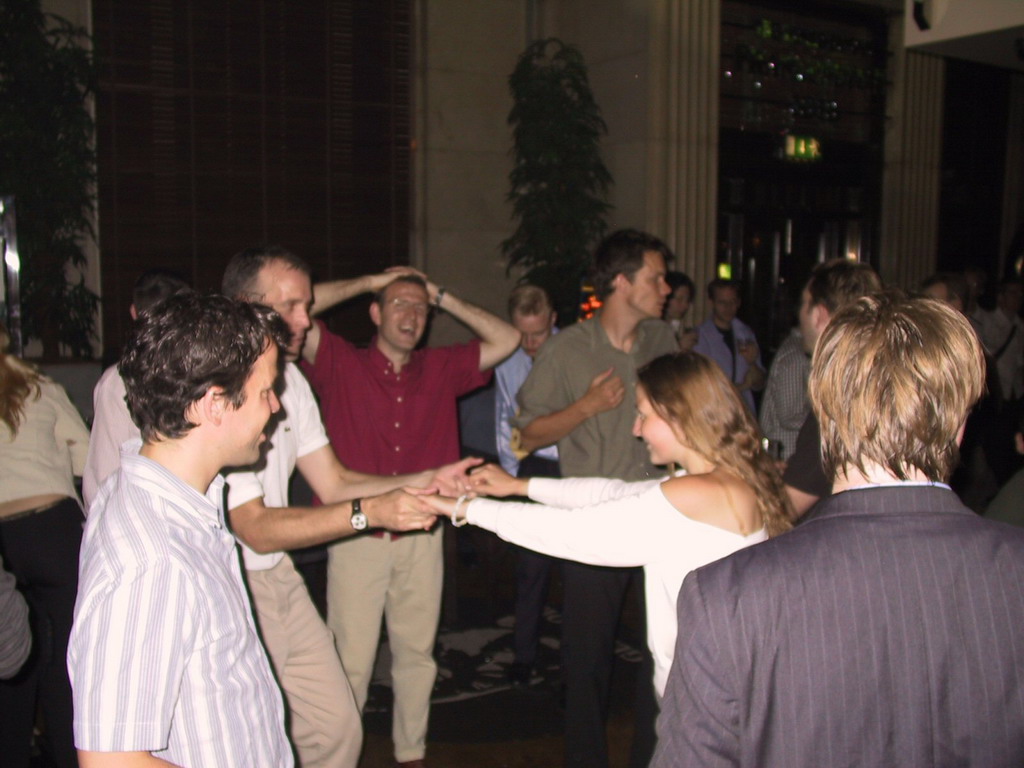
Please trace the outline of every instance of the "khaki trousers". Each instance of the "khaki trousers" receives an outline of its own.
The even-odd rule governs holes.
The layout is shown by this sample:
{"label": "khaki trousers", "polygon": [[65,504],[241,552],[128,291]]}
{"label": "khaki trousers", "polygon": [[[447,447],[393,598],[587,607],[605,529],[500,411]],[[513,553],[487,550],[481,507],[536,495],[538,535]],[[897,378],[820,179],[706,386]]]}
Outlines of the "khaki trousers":
{"label": "khaki trousers", "polygon": [[266,571],[247,571],[247,578],[264,644],[287,703],[290,734],[301,768],[356,768],[362,745],[361,719],[350,686],[335,649],[333,638],[310,599],[306,586],[289,557],[285,557],[278,565]]}
{"label": "khaki trousers", "polygon": [[396,760],[400,762],[424,758],[431,695],[437,672],[433,652],[439,618],[443,576],[443,528],[439,524],[431,532],[408,534],[393,539],[386,533],[383,538],[363,535],[336,543],[329,548],[327,596],[328,600],[328,624],[334,633],[338,649],[360,709],[365,705],[379,641],[382,615],[386,621],[392,661],[391,676],[394,695],[393,734]]}

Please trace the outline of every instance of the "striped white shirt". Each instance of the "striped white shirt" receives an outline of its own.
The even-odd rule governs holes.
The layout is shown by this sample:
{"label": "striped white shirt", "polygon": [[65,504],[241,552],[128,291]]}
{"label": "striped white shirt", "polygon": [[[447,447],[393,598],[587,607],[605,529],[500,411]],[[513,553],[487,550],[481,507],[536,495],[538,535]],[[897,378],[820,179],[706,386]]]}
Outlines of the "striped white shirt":
{"label": "striped white shirt", "polygon": [[91,510],[82,547],[79,590],[67,661],[73,687],[75,744],[79,749],[104,752],[147,751],[178,766],[293,767],[292,753],[285,733],[283,702],[257,634],[233,538],[223,523],[223,480],[218,476],[204,497],[160,465],[126,449],[116,481],[104,485]]}

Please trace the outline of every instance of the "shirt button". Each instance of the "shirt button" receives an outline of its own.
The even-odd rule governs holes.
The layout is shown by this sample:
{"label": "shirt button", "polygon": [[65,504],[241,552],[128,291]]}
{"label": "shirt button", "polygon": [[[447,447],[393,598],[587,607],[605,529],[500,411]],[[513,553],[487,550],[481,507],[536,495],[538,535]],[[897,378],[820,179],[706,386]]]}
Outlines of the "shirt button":
{"label": "shirt button", "polygon": [[400,424],[399,422],[395,422],[394,426],[396,429],[400,428]]}
{"label": "shirt button", "polygon": [[400,403],[404,402],[403,401],[403,397],[402,396],[398,396],[397,398],[397,402]]}
{"label": "shirt button", "polygon": [[400,446],[395,446],[395,452],[399,452],[400,450]]}

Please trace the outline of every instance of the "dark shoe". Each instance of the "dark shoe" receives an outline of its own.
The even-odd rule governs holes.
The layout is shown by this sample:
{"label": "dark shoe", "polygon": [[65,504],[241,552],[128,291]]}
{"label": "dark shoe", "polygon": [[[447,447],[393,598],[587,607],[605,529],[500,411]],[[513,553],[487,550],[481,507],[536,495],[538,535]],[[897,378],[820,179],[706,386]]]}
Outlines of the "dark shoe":
{"label": "dark shoe", "polygon": [[513,662],[510,666],[507,672],[507,676],[512,685],[516,687],[529,687],[532,675],[532,665],[519,662]]}
{"label": "dark shoe", "polygon": [[396,762],[396,768],[426,768],[426,764],[424,759],[416,759],[416,760]]}

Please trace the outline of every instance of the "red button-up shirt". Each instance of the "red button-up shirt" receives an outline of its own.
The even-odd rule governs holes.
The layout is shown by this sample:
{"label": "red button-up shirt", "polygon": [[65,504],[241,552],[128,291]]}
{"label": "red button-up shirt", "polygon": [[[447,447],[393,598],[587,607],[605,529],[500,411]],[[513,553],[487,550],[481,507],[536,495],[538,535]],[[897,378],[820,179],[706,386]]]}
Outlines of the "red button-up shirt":
{"label": "red button-up shirt", "polygon": [[322,323],[320,341],[315,363],[302,365],[320,399],[325,425],[332,445],[342,463],[355,471],[384,475],[416,472],[459,460],[460,448],[456,398],[488,383],[491,371],[480,372],[480,342],[475,340],[467,344],[415,350],[402,370],[396,373],[391,363],[379,350],[375,338],[365,350],[326,330]]}

